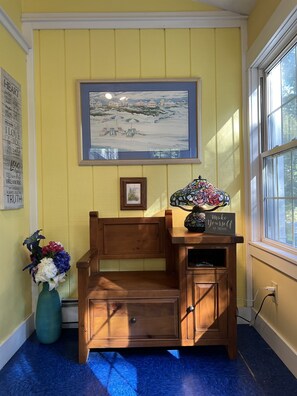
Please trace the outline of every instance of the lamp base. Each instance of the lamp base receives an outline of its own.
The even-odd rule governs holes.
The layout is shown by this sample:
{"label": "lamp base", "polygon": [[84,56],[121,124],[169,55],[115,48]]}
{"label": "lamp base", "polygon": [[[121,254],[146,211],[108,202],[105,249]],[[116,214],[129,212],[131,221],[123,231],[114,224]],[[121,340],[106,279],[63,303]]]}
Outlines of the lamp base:
{"label": "lamp base", "polygon": [[193,232],[202,233],[205,231],[205,213],[202,212],[192,211],[186,218],[184,222],[184,226],[188,229],[189,232]]}

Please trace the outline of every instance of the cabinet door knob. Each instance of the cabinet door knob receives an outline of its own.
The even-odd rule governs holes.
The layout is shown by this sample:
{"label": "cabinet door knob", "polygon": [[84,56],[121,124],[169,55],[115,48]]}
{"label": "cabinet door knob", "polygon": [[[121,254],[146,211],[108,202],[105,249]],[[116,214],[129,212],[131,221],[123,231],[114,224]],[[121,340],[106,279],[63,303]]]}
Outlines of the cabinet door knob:
{"label": "cabinet door knob", "polygon": [[133,316],[130,320],[130,321],[132,324],[136,323],[136,318],[134,317]]}
{"label": "cabinet door knob", "polygon": [[196,308],[192,305],[190,305],[187,309],[187,313],[193,312],[195,309]]}

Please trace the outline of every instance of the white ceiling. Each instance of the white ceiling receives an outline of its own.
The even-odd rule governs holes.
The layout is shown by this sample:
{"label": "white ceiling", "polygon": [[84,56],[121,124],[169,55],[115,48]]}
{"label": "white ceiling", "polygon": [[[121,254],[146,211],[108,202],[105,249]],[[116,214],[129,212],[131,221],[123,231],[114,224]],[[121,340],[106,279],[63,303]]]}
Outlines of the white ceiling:
{"label": "white ceiling", "polygon": [[256,0],[194,0],[192,1],[196,1],[204,3],[229,11],[245,15],[249,15],[253,9],[256,3]]}

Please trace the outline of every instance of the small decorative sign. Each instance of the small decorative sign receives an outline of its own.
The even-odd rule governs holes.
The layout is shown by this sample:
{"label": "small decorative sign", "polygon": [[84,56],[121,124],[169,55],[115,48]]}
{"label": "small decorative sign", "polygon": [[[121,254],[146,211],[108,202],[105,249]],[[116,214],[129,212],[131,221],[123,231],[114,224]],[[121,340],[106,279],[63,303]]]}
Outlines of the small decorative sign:
{"label": "small decorative sign", "polygon": [[23,174],[22,151],[22,134],[21,93],[21,85],[16,81],[6,72],[0,67],[0,209],[17,209],[23,207]]}
{"label": "small decorative sign", "polygon": [[205,215],[205,233],[216,234],[231,235],[235,235],[235,213],[222,213],[206,212]]}

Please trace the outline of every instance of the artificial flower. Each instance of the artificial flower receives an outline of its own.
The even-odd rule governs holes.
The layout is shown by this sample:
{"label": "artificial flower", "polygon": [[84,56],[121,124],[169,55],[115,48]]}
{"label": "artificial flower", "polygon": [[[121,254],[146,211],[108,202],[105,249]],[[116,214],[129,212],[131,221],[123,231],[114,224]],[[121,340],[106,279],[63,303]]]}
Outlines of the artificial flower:
{"label": "artificial flower", "polygon": [[28,269],[35,283],[48,282],[49,284],[49,290],[51,290],[58,287],[59,283],[64,282],[66,274],[70,268],[70,255],[65,250],[62,244],[59,242],[50,241],[48,245],[41,247],[39,245],[40,241],[46,238],[39,233],[42,230],[37,230],[29,237],[24,240],[23,245],[25,245],[30,252],[31,263],[22,270]]}

